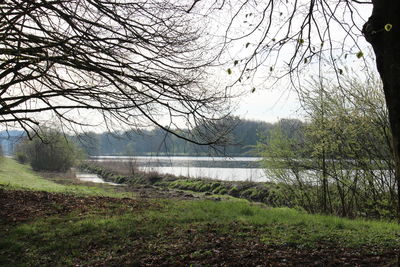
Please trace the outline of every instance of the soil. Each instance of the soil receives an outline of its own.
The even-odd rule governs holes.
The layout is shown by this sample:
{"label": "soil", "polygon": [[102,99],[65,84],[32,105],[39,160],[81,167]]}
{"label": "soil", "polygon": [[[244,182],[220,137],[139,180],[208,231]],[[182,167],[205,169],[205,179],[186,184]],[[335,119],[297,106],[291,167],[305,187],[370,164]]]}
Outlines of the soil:
{"label": "soil", "polygon": [[129,186],[122,186],[115,189],[122,192],[132,192],[136,194],[140,198],[147,198],[151,199],[156,198],[162,198],[183,199],[203,199],[205,198],[210,199],[214,199],[211,197],[207,197],[203,194],[195,193],[196,192],[191,193],[180,190],[165,188],[149,185],[133,185]]}
{"label": "soil", "polygon": [[[217,226],[209,223],[205,229],[195,228],[185,231],[178,229],[173,229],[162,237],[152,237],[152,241],[140,240],[135,242],[118,257],[109,259],[95,264],[97,266],[233,266],[399,266],[400,260],[400,250],[392,250],[386,251],[382,248],[366,247],[356,249],[339,247],[322,243],[311,249],[309,248],[300,249],[289,245],[275,246],[260,241],[261,230],[256,227],[251,226],[244,228],[233,222],[227,235],[215,230]],[[68,214],[72,212],[85,213],[93,210],[106,212],[110,205],[120,204],[122,210],[138,210],[152,208],[157,208],[157,203],[147,200],[160,192],[164,192],[163,197],[176,198],[196,198],[196,196],[180,191],[161,191],[150,187],[132,189],[137,191],[142,198],[135,199],[127,198],[115,198],[95,196],[91,197],[82,197],[66,194],[37,191],[7,190],[0,188],[0,225],[10,225],[22,223],[40,217]],[[151,253],[137,253],[155,242],[160,249]]]}
{"label": "soil", "polygon": [[115,198],[95,196],[89,197],[81,197],[69,194],[53,193],[42,191],[8,190],[1,189],[0,187],[0,213],[1,223],[19,223],[41,217],[67,214],[73,211],[77,211],[81,213],[85,213],[94,210],[105,210],[113,203],[117,203],[122,204],[126,208],[142,209],[150,205],[149,203],[141,200],[137,200],[129,198]]}

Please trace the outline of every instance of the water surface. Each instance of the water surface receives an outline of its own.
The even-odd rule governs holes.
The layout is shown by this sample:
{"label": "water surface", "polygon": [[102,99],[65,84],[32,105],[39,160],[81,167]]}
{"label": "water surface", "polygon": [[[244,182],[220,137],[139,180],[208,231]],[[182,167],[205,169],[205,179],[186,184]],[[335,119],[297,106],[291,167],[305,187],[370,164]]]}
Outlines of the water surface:
{"label": "water surface", "polygon": [[99,177],[98,175],[90,173],[80,172],[76,172],[76,178],[80,180],[81,181],[85,182],[102,183],[113,185],[120,185],[115,183],[109,182],[108,182]]}
{"label": "water surface", "polygon": [[263,182],[270,181],[264,172],[259,166],[259,162],[262,158],[250,157],[198,157],[176,156],[172,157],[162,156],[158,157],[148,156],[128,157],[130,156],[100,156],[91,158],[98,161],[110,161],[131,162],[141,170],[149,172],[149,171],[153,171],[165,174],[181,175],[191,178],[205,178],[230,181],[244,181]]}

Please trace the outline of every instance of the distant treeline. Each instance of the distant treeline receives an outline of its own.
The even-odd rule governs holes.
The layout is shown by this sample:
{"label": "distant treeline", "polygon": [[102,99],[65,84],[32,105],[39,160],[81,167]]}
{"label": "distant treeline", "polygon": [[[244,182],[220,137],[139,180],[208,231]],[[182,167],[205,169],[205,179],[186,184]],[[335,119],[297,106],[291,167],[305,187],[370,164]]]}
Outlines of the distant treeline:
{"label": "distant treeline", "polygon": [[[269,136],[272,130],[278,125],[290,136],[301,130],[304,125],[302,121],[295,119],[283,119],[276,123],[269,123],[260,121],[248,120],[238,120],[237,124],[229,134],[229,143],[225,146],[220,146],[214,147],[197,145],[179,138],[174,135],[159,128],[137,132],[133,131],[96,133],[92,132],[84,133],[70,137],[70,139],[83,149],[86,154],[90,156],[109,155],[118,155],[122,156],[139,155],[216,155],[217,153],[232,156],[253,156],[251,152],[259,140],[261,135],[264,138]],[[0,141],[4,154],[13,155],[15,146],[26,137],[24,131],[0,131]]]}
{"label": "distant treeline", "polygon": [[[251,152],[259,139],[259,135],[265,136],[278,124],[249,120],[240,120],[229,136],[229,144],[225,146],[212,147],[197,145],[179,138],[161,129],[144,130],[139,133],[134,131],[118,132],[111,133],[107,132],[103,133],[86,133],[73,137],[76,141],[89,156],[108,155],[199,155],[214,155],[217,153],[225,154],[231,156],[252,156]],[[299,120],[291,119],[284,119],[279,122],[281,128],[286,126],[288,131],[295,131],[299,129],[303,123]]]}

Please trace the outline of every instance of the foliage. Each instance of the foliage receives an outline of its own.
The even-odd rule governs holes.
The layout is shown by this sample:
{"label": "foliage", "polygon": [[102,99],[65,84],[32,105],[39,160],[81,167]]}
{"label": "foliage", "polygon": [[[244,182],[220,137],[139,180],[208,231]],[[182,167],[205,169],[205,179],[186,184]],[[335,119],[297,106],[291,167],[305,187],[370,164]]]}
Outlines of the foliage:
{"label": "foliage", "polygon": [[20,144],[16,150],[16,157],[19,162],[29,162],[34,170],[64,172],[70,169],[78,160],[82,158],[82,154],[80,150],[62,134],[56,131],[47,129],[42,131],[40,137],[36,137],[31,140],[26,140]]}
{"label": "foliage", "polygon": [[391,139],[387,114],[383,95],[377,82],[370,85],[364,85],[350,78],[340,88],[330,87],[326,83],[322,88],[319,83],[315,82],[315,87],[302,95],[303,104],[308,115],[308,122],[299,133],[295,132],[290,136],[279,126],[274,129],[268,138],[261,140],[257,147],[259,155],[264,158],[263,163],[267,172],[286,187],[286,191],[293,197],[294,204],[302,207],[311,212],[322,212],[352,217],[357,216],[363,216],[379,218],[385,217],[392,218],[396,215],[397,195],[391,144]]}
{"label": "foliage", "polygon": [[22,152],[23,151],[16,151],[14,155],[15,159],[19,162],[23,164],[28,163],[28,158],[27,154]]}

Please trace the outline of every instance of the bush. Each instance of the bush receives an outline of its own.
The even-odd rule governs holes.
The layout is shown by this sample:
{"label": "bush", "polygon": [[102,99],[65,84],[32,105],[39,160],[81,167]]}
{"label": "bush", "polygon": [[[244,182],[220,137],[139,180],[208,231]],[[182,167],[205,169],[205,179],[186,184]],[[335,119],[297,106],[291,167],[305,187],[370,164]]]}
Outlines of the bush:
{"label": "bush", "polygon": [[48,171],[63,172],[67,171],[75,164],[76,160],[80,158],[81,155],[74,144],[66,139],[65,136],[58,132],[47,130],[41,132],[40,138],[36,137],[31,140],[26,140],[19,145],[16,154],[17,161],[24,162],[29,161],[33,169],[37,171]]}
{"label": "bush", "polygon": [[215,190],[217,188],[221,186],[221,183],[217,182],[215,182],[211,183],[210,187],[211,185],[211,190]]}
{"label": "bush", "polygon": [[232,187],[229,191],[229,195],[236,197],[239,197],[239,189],[238,191],[237,187],[233,186],[235,187]]}
{"label": "bush", "polygon": [[219,186],[215,188],[212,192],[212,193],[216,194],[220,194],[218,193],[223,189],[225,188],[221,186]]}
{"label": "bush", "polygon": [[247,189],[241,192],[240,195],[241,197],[246,198],[251,198],[251,197],[254,193],[256,189],[254,188],[250,188],[248,189]]}
{"label": "bush", "polygon": [[223,195],[228,193],[227,189],[223,188],[219,191],[219,193],[217,194]]}
{"label": "bush", "polygon": [[195,181],[194,183],[193,181],[194,187],[193,189],[188,189],[191,190],[199,192],[202,192],[202,187],[203,185],[201,181]]}
{"label": "bush", "polygon": [[28,156],[25,154],[21,152],[17,152],[15,155],[15,157],[18,162],[23,164],[28,163]]}
{"label": "bush", "polygon": [[114,179],[112,180],[116,181],[114,182],[120,184],[124,183],[128,181],[128,178],[125,176],[118,176]]}
{"label": "bush", "polygon": [[212,191],[211,189],[211,185],[208,183],[203,184],[200,188],[200,191],[203,192],[207,192]]}
{"label": "bush", "polygon": [[162,178],[160,174],[156,172],[151,172],[147,174],[147,179],[150,184],[154,184],[162,180]]}

